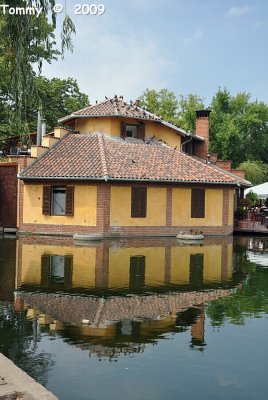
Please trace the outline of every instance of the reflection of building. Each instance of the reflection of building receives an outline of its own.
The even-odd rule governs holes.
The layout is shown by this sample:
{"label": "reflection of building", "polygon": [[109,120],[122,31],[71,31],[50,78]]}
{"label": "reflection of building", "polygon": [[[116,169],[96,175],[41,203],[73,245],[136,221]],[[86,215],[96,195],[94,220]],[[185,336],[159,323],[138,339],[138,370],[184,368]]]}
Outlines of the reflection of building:
{"label": "reflection of building", "polygon": [[133,292],[155,289],[165,291],[180,285],[189,286],[188,290],[201,287],[211,287],[232,279],[232,238],[208,239],[201,245],[181,245],[174,239],[153,239],[149,240],[134,239],[126,241],[107,241],[95,243],[89,246],[73,246],[72,241],[68,240],[42,238],[20,237],[18,244],[17,287],[38,286],[45,290],[84,291],[95,293],[101,290],[107,293],[116,291]]}
{"label": "reflection of building", "polygon": [[2,240],[0,237],[0,301],[12,301],[14,293],[15,285],[16,263],[16,240],[12,239],[8,239]]}
{"label": "reflection of building", "polygon": [[[144,351],[146,343],[155,343],[165,334],[187,331],[191,337],[189,345],[202,350],[205,345],[205,324],[204,303],[231,294],[230,288],[234,285],[232,278],[232,238],[207,238],[202,245],[180,245],[176,240],[165,239],[105,241],[83,246],[74,246],[71,239],[36,237],[20,237],[18,241],[17,286],[16,303],[23,309],[27,309],[27,316],[38,324],[67,337],[69,342],[89,351],[91,355],[115,359],[121,354],[127,354]],[[226,289],[221,289],[224,282]]]}

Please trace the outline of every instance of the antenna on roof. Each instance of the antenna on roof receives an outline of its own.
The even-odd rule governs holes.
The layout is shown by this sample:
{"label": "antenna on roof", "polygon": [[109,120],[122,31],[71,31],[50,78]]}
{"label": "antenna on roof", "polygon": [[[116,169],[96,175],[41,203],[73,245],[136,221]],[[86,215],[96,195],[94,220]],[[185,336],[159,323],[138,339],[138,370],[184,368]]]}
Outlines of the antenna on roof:
{"label": "antenna on roof", "polygon": [[39,146],[41,145],[42,137],[42,104],[40,100],[38,111],[37,124],[37,145]]}

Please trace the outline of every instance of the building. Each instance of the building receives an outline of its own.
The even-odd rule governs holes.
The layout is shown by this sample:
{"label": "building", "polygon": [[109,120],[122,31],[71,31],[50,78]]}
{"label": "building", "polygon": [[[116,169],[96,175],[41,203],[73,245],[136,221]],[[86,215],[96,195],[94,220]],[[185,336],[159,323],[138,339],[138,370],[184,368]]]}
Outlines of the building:
{"label": "building", "polygon": [[223,169],[208,157],[209,110],[197,111],[196,135],[190,134],[141,108],[137,103],[129,104],[116,97],[76,112],[59,120],[65,128],[55,128],[54,133],[42,137],[42,146],[32,146],[30,164],[19,173],[20,185],[19,193],[20,207],[18,224],[20,233],[63,234],[67,235],[97,233],[104,237],[123,236],[174,236],[180,231],[187,231],[197,228],[207,234],[216,234],[225,235],[233,232],[234,199],[236,188],[250,184],[234,173],[240,174],[240,171],[230,171],[230,166]]}

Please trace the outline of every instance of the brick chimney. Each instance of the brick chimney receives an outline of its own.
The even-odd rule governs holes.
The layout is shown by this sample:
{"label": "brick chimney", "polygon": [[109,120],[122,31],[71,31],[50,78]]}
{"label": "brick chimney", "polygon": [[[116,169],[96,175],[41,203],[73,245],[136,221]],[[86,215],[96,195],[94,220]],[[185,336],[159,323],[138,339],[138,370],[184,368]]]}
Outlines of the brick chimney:
{"label": "brick chimney", "polygon": [[196,113],[196,135],[200,136],[204,138],[204,142],[195,142],[194,151],[194,155],[203,159],[206,159],[208,153],[209,143],[209,117],[211,110],[207,109],[203,110],[197,110]]}

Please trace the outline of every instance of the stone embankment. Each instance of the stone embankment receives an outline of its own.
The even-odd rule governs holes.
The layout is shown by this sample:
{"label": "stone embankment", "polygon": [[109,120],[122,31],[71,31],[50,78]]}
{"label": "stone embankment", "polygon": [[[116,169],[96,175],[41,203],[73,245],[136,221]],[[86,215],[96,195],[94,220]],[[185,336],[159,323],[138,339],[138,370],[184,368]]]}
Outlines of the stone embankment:
{"label": "stone embankment", "polygon": [[20,368],[16,367],[14,363],[1,354],[0,355],[0,400],[58,400],[58,398],[34,380],[24,372]]}

